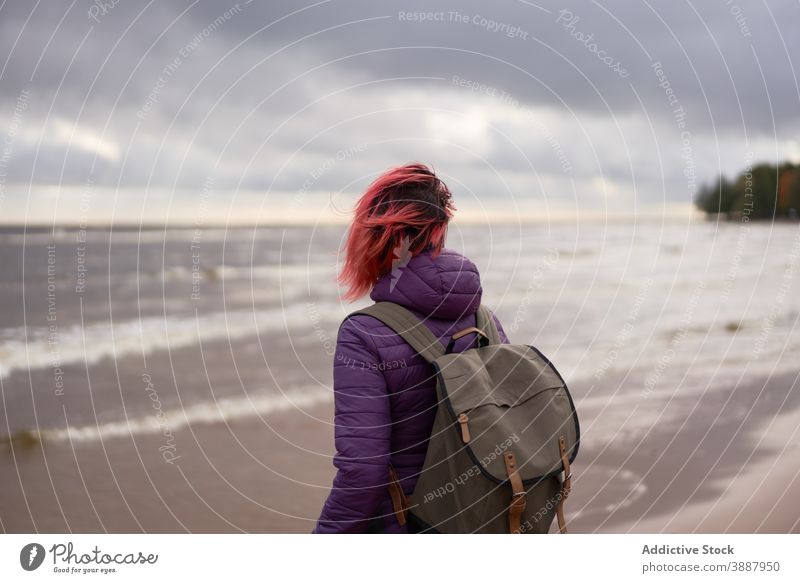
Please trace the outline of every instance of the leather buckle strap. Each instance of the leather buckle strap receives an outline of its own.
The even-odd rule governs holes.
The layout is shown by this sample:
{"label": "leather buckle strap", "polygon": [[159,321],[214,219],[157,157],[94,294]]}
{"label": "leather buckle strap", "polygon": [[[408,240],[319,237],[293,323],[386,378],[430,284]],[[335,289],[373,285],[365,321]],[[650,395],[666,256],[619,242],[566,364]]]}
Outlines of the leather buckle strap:
{"label": "leather buckle strap", "polygon": [[563,506],[564,502],[571,492],[571,470],[569,460],[566,449],[566,439],[563,435],[558,438],[559,452],[564,473],[564,478],[561,489],[559,493],[559,499],[556,507],[556,511],[560,534],[567,534],[567,529]]}
{"label": "leather buckle strap", "polygon": [[407,513],[409,506],[408,498],[403,491],[398,477],[393,466],[389,465],[389,481],[388,488],[392,502],[395,516],[399,524],[402,526],[406,524]]}
{"label": "leather buckle strap", "polygon": [[457,340],[468,334],[473,333],[477,333],[477,344],[480,348],[483,338],[484,346],[490,342],[489,336],[482,330],[476,327],[468,327],[452,335],[450,340],[445,350],[445,354],[450,354],[452,351]]}
{"label": "leather buckle strap", "polygon": [[521,517],[526,507],[525,491],[522,480],[519,474],[515,456],[511,451],[504,452],[504,459],[507,473],[512,490],[512,495],[510,504],[508,517],[509,523],[509,532],[513,534],[521,534]]}

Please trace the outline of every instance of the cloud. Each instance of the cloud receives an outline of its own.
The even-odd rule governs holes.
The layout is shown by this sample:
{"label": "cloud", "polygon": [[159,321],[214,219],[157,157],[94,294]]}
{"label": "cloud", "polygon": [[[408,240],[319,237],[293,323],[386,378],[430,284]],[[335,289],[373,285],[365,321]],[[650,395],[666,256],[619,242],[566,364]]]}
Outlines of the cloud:
{"label": "cloud", "polygon": [[[84,0],[68,5],[12,1],[0,8],[0,95],[0,133],[17,126],[2,184],[3,217],[18,216],[29,200],[31,216],[51,217],[46,198],[24,193],[60,187],[75,193],[88,181],[131,214],[147,199],[147,212],[159,216],[166,195],[189,215],[205,182],[211,177],[221,200],[231,200],[237,190],[268,195],[285,214],[294,199],[345,193],[352,198],[382,169],[414,159],[432,163],[449,181],[463,203],[478,211],[495,201],[562,204],[569,208],[632,211],[644,204],[689,204],[697,184],[740,169],[752,151],[756,160],[797,159],[800,104],[796,66],[800,38],[792,33],[800,19],[800,7],[794,4],[762,5],[603,2],[593,4],[459,1],[381,3],[361,1],[238,3],[182,0],[141,5],[125,1],[103,6]],[[60,211],[64,218],[77,216],[75,197],[65,196]],[[21,92],[29,92],[29,105],[14,122],[14,108]]]}

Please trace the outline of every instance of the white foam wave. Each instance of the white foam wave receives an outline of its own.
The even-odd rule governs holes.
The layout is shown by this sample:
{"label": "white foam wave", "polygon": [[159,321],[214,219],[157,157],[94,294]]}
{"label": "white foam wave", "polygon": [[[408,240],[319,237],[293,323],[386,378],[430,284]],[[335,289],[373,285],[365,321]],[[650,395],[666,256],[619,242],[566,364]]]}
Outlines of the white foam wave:
{"label": "white foam wave", "polygon": [[[50,335],[48,330],[43,328],[27,329],[4,330],[0,342],[0,376],[6,377],[15,370],[36,369],[78,363],[95,364],[107,358],[118,358],[134,355],[144,355],[163,350],[180,348],[226,338],[234,340],[272,331],[297,330],[311,330],[314,321],[306,305],[296,303],[288,307],[257,310],[233,310],[192,316],[160,318],[152,317],[111,323],[107,321],[59,328],[56,335]],[[313,318],[321,319],[339,317],[338,306],[317,304],[314,309]]]}
{"label": "white foam wave", "polygon": [[91,425],[42,430],[38,433],[41,438],[50,441],[90,442],[144,434],[163,434],[169,432],[173,433],[190,425],[218,423],[306,408],[331,401],[332,393],[329,389],[311,388],[296,389],[279,394],[260,394],[241,397],[222,398],[212,402],[201,402],[181,408],[162,410],[155,410],[150,414],[132,418]]}
{"label": "white foam wave", "polygon": [[[65,229],[57,228],[53,231],[34,231],[26,233],[18,232],[0,233],[0,242],[10,244],[20,244],[35,245],[53,242],[73,243],[80,237],[99,242],[111,240],[115,245],[124,244],[156,244],[166,242],[189,242],[196,233],[195,228],[141,229],[120,229],[112,230],[95,228],[84,232],[74,229]],[[283,235],[283,228],[264,228],[259,230],[254,237],[252,228],[233,228],[229,229],[219,228],[204,228],[202,232],[202,242],[247,241],[280,240]]]}
{"label": "white foam wave", "polygon": [[[301,282],[312,281],[318,278],[325,278],[332,282],[336,272],[336,265],[306,263],[298,265],[280,265],[276,264],[260,265],[256,264],[248,266],[218,265],[201,268],[198,274],[202,281],[218,282],[224,280],[243,281],[266,280],[273,281],[283,287],[297,281]],[[126,282],[132,283],[155,280],[171,281],[192,281],[192,277],[197,277],[190,267],[177,265],[168,267],[157,271],[141,271],[130,274],[125,277]]]}

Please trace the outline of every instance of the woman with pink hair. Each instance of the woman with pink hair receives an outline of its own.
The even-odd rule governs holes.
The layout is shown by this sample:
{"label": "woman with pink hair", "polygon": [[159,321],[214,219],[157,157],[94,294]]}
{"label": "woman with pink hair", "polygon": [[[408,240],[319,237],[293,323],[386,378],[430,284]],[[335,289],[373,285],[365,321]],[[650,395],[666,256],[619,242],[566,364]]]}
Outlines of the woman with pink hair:
{"label": "woman with pink hair", "polygon": [[[369,315],[359,314],[346,318],[339,329],[334,364],[336,474],[331,491],[315,527],[315,533],[383,532],[388,533],[416,532],[414,523],[401,525],[395,518],[389,490],[389,469],[392,465],[405,495],[412,493],[422,468],[437,407],[435,380],[430,364],[389,327]],[[426,165],[414,163],[389,170],[372,183],[357,205],[345,246],[345,260],[339,281],[347,287],[345,298],[354,300],[369,292],[372,300],[394,302],[410,310],[441,340],[447,340],[457,331],[476,325],[476,312],[481,303],[482,290],[479,272],[471,261],[457,252],[444,248],[447,226],[455,210],[449,188]],[[452,352],[462,352],[475,341],[474,333],[458,338]],[[495,319],[502,342],[508,341],[499,322]]]}

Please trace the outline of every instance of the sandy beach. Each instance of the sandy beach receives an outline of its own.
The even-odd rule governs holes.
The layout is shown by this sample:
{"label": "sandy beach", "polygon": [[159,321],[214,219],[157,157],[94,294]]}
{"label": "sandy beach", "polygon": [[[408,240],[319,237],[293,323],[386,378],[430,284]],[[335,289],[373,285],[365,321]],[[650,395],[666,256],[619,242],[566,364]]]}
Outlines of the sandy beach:
{"label": "sandy beach", "polygon": [[[4,532],[240,532],[305,533],[311,530],[334,473],[330,458],[333,452],[332,403],[323,403],[304,410],[224,423],[196,423],[175,432],[175,461],[167,463],[159,450],[164,437],[150,434],[110,438],[94,443],[47,443],[1,447],[0,466],[4,486],[0,492],[0,516]],[[583,416],[584,433],[578,462],[574,465],[575,485],[567,506],[571,532],[743,532],[800,532],[800,461],[797,436],[800,417],[798,377],[786,375],[703,395],[692,407],[687,406],[684,427],[654,426],[638,444],[624,441],[599,448],[592,440],[594,418]],[[581,386],[572,388],[579,400]],[[630,476],[643,476],[633,484]]]}

